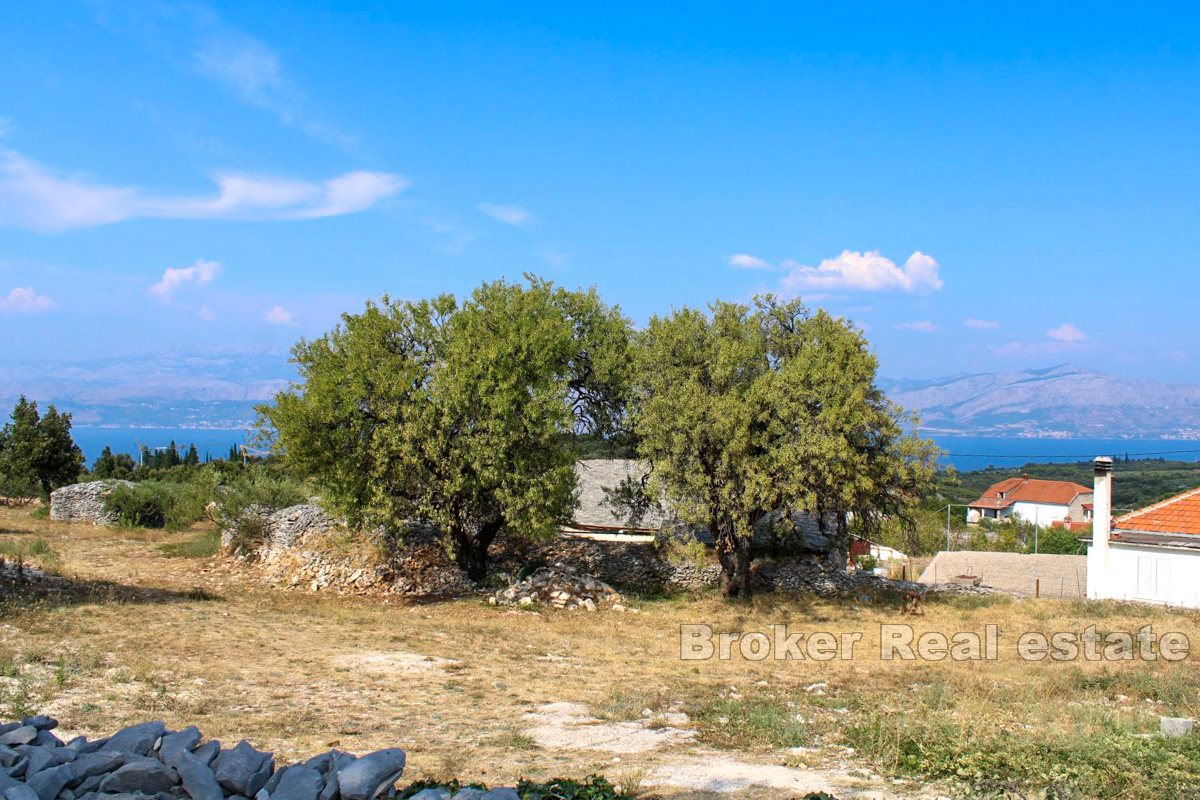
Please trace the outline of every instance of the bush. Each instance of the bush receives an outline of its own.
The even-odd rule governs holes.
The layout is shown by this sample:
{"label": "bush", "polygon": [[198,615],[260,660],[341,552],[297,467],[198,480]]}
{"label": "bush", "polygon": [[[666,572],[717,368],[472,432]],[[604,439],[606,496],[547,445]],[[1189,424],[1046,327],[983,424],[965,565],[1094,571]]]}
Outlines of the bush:
{"label": "bush", "polygon": [[280,509],[308,502],[309,494],[302,483],[280,474],[274,474],[265,468],[249,469],[236,475],[221,489],[216,517],[219,527],[232,533],[230,548],[234,550],[252,548],[263,542],[266,536],[266,516]]}
{"label": "bush", "polygon": [[180,529],[186,527],[206,517],[206,507],[212,496],[212,489],[203,482],[183,483],[171,483],[156,481],[147,481],[115,487],[106,498],[104,504],[105,510],[115,514],[119,525],[131,527]]}

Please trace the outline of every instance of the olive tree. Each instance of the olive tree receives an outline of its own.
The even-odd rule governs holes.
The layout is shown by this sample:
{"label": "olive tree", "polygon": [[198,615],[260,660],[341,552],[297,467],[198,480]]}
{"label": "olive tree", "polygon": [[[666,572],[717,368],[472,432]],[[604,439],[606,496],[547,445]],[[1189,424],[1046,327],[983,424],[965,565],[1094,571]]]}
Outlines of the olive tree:
{"label": "olive tree", "polygon": [[415,302],[383,299],[355,315],[346,314],[337,328],[318,340],[298,342],[292,353],[302,380],[260,410],[261,426],[294,471],[317,480],[332,508],[358,523],[397,526],[416,519],[434,524],[444,533],[448,550],[472,579],[485,577],[489,546],[504,532],[533,537],[550,537],[573,510],[575,481],[572,436],[579,432],[611,433],[622,419],[622,401],[629,372],[629,325],[617,309],[604,306],[595,291],[568,291],[531,276],[526,286],[502,281],[482,285],[461,303],[447,295]]}
{"label": "olive tree", "polygon": [[651,492],[662,492],[680,517],[710,530],[722,568],[722,593],[727,596],[750,596],[753,532],[773,510],[813,512],[834,541],[834,558],[845,564],[851,518],[868,527],[886,516],[905,515],[932,483],[934,451],[929,443],[905,434],[903,415],[875,385],[877,364],[859,330],[822,312],[811,314],[798,300],[785,303],[766,295],[751,305],[714,302],[707,313],[688,308],[652,320],[639,337],[632,421],[640,455],[653,463]]}

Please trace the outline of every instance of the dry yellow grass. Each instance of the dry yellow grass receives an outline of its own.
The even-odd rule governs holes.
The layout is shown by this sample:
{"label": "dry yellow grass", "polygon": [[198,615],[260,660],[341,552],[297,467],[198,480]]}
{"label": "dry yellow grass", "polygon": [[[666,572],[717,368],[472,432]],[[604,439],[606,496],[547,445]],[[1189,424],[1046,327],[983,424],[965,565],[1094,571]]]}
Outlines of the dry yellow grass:
{"label": "dry yellow grass", "polygon": [[[762,596],[750,604],[728,604],[711,597],[633,601],[638,613],[533,612],[490,607],[479,600],[396,605],[270,589],[216,560],[165,557],[158,545],[188,533],[108,530],[36,520],[20,509],[0,509],[0,542],[42,537],[61,557],[60,574],[103,587],[74,601],[23,610],[10,606],[0,626],[0,668],[8,704],[53,712],[68,731],[98,735],[146,718],[162,718],[171,726],[197,724],[207,734],[231,743],[242,737],[277,752],[281,760],[304,757],[332,746],[359,752],[396,744],[409,750],[410,778],[455,776],[489,783],[601,772],[614,779],[639,776],[674,760],[723,748],[752,763],[839,769],[838,786],[855,786],[854,769],[868,767],[864,753],[852,757],[842,748],[849,727],[888,712],[938,714],[951,721],[1017,737],[1039,729],[1077,735],[1116,730],[1147,732],[1156,729],[1158,714],[1200,715],[1200,674],[1195,656],[1182,663],[1028,663],[1015,657],[1015,636],[1022,631],[1135,630],[1145,624],[1187,634],[1200,649],[1200,615],[1139,607],[1008,599],[927,604],[925,616],[905,619],[891,602],[852,604],[783,596]],[[530,712],[547,703],[585,703],[597,717],[619,721],[655,713],[643,726],[653,731],[674,711],[686,711],[699,738],[691,743],[642,753],[540,748],[530,734]],[[795,631],[866,632],[853,661],[751,661],[741,658],[692,662],[679,659],[679,625],[704,622],[718,631],[755,631],[786,623]],[[999,662],[881,662],[875,642],[879,624],[910,621],[918,631],[978,630],[991,623],[1004,631]],[[857,784],[902,797],[918,791],[864,774]],[[750,789],[743,796],[778,796],[774,790]]]}

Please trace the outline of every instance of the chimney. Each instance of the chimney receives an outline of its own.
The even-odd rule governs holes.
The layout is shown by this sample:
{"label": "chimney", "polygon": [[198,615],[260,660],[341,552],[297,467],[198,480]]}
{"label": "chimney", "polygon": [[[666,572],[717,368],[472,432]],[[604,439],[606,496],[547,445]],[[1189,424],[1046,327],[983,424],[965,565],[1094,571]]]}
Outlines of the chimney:
{"label": "chimney", "polygon": [[1111,596],[1106,587],[1108,568],[1109,542],[1111,527],[1111,506],[1113,461],[1111,457],[1102,456],[1095,459],[1094,464],[1093,526],[1092,543],[1088,550],[1087,561],[1087,581],[1089,598],[1100,599]]}

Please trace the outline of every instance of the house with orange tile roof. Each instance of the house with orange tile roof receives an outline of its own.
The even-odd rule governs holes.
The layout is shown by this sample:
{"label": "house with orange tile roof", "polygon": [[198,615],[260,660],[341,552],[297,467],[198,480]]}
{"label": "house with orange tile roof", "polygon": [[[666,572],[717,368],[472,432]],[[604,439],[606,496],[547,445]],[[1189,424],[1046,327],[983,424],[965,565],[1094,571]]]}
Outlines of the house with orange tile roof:
{"label": "house with orange tile roof", "polygon": [[1032,479],[1027,476],[1006,479],[991,486],[975,501],[968,506],[967,519],[968,523],[976,523],[983,519],[1018,519],[1041,526],[1087,524],[1091,520],[1092,488],[1073,482]]}
{"label": "house with orange tile roof", "polygon": [[1097,458],[1095,468],[1093,531],[1087,554],[1087,584],[1089,598],[1141,601],[1194,608],[1200,608],[1200,489],[1191,490],[1112,520],[1111,505],[1112,459]]}

